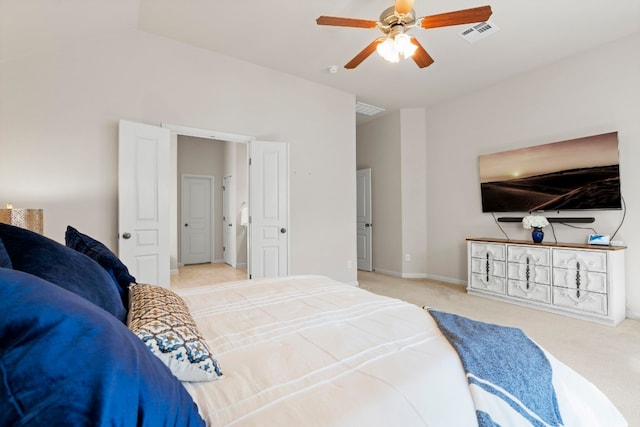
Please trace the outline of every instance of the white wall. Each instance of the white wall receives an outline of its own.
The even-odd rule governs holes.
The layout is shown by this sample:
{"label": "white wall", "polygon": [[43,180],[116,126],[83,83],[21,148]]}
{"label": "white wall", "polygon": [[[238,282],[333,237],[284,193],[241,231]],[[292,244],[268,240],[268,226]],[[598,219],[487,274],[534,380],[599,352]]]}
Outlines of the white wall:
{"label": "white wall", "polygon": [[[477,155],[614,131],[619,131],[620,164],[622,191],[627,207],[626,219],[616,238],[628,244],[626,273],[627,313],[634,318],[640,316],[640,271],[634,265],[640,257],[640,192],[636,189],[640,178],[640,169],[637,165],[640,153],[640,35],[633,36],[528,73],[443,105],[427,110],[427,229],[429,244],[427,257],[429,275],[466,283],[466,255],[464,238],[469,237],[504,237],[489,214],[481,214]],[[621,211],[579,212],[570,216],[594,216],[597,221],[593,225],[599,233],[613,234],[622,218]],[[589,232],[556,225],[557,241],[584,243]],[[528,239],[531,235],[518,224],[503,226],[511,238]],[[545,228],[545,240],[550,239],[550,228]]]}
{"label": "white wall", "polygon": [[401,109],[400,118],[401,162],[402,230],[402,277],[413,278],[422,278],[426,277],[427,266],[426,253],[428,243],[426,230],[427,216],[426,212],[427,204],[427,194],[425,185],[427,173],[426,168],[426,145],[425,110],[421,108]]}
{"label": "white wall", "polygon": [[[291,252],[290,272],[323,274],[345,282],[356,283],[356,270],[347,268],[348,260],[355,266],[356,255],[355,202],[356,197],[354,96],[297,78],[139,31],[123,30],[108,37],[80,41],[63,49],[40,52],[0,63],[0,206],[10,201],[17,207],[45,208],[45,235],[63,242],[65,226],[70,224],[104,242],[112,249],[117,249],[117,124],[119,119],[155,124],[168,123],[252,136],[262,140],[275,140],[290,143],[290,236]],[[340,238],[339,244],[326,236]]]}

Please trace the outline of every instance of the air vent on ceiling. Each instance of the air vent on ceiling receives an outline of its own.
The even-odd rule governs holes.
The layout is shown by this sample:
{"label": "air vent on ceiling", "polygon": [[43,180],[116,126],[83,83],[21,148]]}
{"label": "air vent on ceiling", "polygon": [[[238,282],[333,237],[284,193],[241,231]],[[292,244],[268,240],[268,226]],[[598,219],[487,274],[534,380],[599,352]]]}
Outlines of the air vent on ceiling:
{"label": "air vent on ceiling", "polygon": [[372,116],[380,113],[385,111],[385,109],[383,108],[371,105],[358,101],[356,103],[356,112],[363,115]]}
{"label": "air vent on ceiling", "polygon": [[488,21],[476,24],[459,33],[461,37],[470,43],[474,43],[479,40],[488,36],[498,31],[500,29],[493,23]]}

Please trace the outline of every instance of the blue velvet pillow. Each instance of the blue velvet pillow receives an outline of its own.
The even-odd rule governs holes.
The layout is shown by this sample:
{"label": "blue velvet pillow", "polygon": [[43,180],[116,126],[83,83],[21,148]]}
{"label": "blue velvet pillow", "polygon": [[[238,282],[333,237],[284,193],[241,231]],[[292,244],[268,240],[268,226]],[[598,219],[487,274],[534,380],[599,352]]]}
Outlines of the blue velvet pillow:
{"label": "blue velvet pillow", "polygon": [[0,268],[12,268],[12,264],[10,258],[2,241],[2,239],[0,239]]}
{"label": "blue velvet pillow", "polygon": [[126,312],[116,284],[106,271],[96,262],[89,257],[41,235],[22,228],[0,223],[0,238],[3,242],[14,269],[33,274],[83,297],[112,314],[124,323],[126,319]]}
{"label": "blue velvet pillow", "polygon": [[182,384],[157,357],[148,350],[142,342],[117,319],[80,297],[32,275],[18,271],[0,268],[0,399],[0,425],[25,426],[47,425],[90,426],[204,426],[196,405]]}
{"label": "blue velvet pillow", "polygon": [[72,226],[67,226],[65,234],[65,240],[66,246],[88,256],[100,264],[108,273],[114,277],[118,285],[118,288],[125,307],[128,307],[128,288],[130,284],[136,282],[136,278],[129,274],[128,268],[121,261],[117,256],[102,243],[85,234],[81,233]]}

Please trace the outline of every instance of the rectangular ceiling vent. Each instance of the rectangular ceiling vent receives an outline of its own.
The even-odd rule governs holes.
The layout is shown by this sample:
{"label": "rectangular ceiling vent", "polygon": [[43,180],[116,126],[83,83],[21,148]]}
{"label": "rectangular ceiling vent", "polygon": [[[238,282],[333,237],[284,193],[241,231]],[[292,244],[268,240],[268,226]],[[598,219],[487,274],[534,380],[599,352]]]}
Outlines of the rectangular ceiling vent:
{"label": "rectangular ceiling vent", "polygon": [[476,24],[463,31],[459,34],[463,39],[470,43],[474,43],[479,40],[488,36],[498,31],[500,29],[493,23],[488,21]]}
{"label": "rectangular ceiling vent", "polygon": [[371,105],[358,101],[356,103],[356,112],[363,115],[372,116],[380,113],[385,111],[385,109],[383,108]]}

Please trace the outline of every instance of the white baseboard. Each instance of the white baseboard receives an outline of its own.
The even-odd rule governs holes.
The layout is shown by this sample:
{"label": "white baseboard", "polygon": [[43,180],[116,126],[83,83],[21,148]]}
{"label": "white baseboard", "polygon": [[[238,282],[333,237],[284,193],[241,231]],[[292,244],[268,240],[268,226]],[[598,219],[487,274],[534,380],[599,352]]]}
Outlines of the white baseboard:
{"label": "white baseboard", "polygon": [[428,275],[424,273],[402,273],[401,276],[402,278],[413,279],[427,279],[428,277],[427,278]]}
{"label": "white baseboard", "polygon": [[429,279],[453,284],[467,286],[467,282],[468,281],[464,280],[455,279],[443,276],[433,275],[429,274],[426,278]]}
{"label": "white baseboard", "polygon": [[394,271],[382,269],[374,268],[374,271],[384,274],[396,277],[411,279],[429,279],[459,285],[467,286],[467,281],[463,280],[455,279],[447,277],[430,274],[422,273],[402,273]]}
{"label": "white baseboard", "polygon": [[375,272],[392,276],[398,277],[402,277],[401,273],[393,271],[383,269],[375,268],[374,266],[373,271]]}
{"label": "white baseboard", "polygon": [[630,319],[634,319],[636,320],[640,319],[640,313],[629,310],[627,310],[626,313],[626,318]]}

